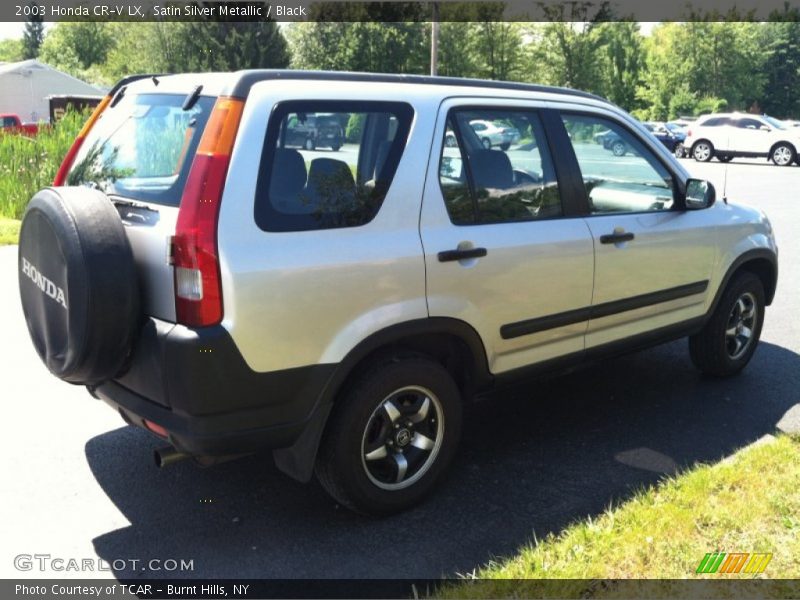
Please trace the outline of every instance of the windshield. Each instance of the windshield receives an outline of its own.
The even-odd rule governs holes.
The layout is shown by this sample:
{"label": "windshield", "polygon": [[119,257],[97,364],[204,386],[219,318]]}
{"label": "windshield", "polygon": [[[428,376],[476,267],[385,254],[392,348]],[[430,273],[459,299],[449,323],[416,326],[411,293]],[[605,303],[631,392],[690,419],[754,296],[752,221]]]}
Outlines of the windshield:
{"label": "windshield", "polygon": [[178,206],[194,153],[213,105],[213,98],[201,96],[190,110],[182,110],[185,95],[142,94],[123,97],[117,106],[106,110],[92,129],[83,144],[69,173],[67,180],[68,185],[83,185],[96,188],[106,193],[140,201]]}
{"label": "windshield", "polygon": [[781,130],[787,129],[786,128],[785,124],[778,120],[764,114],[763,118],[771,125],[775,128]]}

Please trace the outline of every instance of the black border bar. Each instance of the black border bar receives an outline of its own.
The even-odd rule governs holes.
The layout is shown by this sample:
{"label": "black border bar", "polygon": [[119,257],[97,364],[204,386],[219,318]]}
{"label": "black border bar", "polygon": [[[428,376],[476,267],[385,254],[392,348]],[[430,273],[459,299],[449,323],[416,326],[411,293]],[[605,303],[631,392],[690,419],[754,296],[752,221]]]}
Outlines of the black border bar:
{"label": "black border bar", "polygon": [[708,284],[708,280],[696,282],[592,306],[503,325],[500,329],[501,337],[505,339],[511,339],[588,320],[601,318],[702,293],[706,291]]}

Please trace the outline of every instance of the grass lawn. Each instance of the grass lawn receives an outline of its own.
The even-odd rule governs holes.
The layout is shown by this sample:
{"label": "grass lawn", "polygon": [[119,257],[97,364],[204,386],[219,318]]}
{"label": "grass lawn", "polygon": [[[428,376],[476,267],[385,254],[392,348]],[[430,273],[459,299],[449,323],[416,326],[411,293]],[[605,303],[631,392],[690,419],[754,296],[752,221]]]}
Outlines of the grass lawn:
{"label": "grass lawn", "polygon": [[21,222],[19,220],[4,218],[6,217],[0,217],[0,246],[5,245],[18,243],[19,230]]}
{"label": "grass lawn", "polygon": [[[702,579],[718,581],[753,578],[753,574],[696,574],[696,569],[706,553],[717,551],[725,552],[772,553],[772,558],[761,578],[800,578],[800,439],[783,435],[765,438],[717,464],[698,466],[641,492],[596,518],[587,518],[573,524],[557,535],[533,541],[515,556],[488,564],[474,573],[475,579],[437,589],[436,597],[469,598],[530,597],[543,587],[535,581],[501,581],[505,579],[567,579],[556,595],[566,597],[617,597],[620,591],[613,586],[597,587],[590,582],[573,581],[583,579]],[[775,582],[767,596],[798,597],[800,583]]]}

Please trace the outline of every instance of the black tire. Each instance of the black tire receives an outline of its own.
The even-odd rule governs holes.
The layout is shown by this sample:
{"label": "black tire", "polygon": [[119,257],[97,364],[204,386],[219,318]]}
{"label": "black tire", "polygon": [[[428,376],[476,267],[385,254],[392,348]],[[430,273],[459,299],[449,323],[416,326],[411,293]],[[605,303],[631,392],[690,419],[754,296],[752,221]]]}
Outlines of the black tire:
{"label": "black tire", "polygon": [[129,354],[140,317],[140,300],[138,282],[133,255],[120,218],[113,204],[101,192],[84,188],[58,188],[39,191],[29,203],[21,225],[19,251],[19,286],[23,310],[30,336],[41,359],[53,374],[69,383],[90,385],[112,378],[119,374]]}
{"label": "black tire", "polygon": [[675,146],[675,147],[673,151],[674,156],[679,159],[683,158],[685,154],[685,150],[684,146],[680,143]]}
{"label": "black tire", "polygon": [[447,134],[445,138],[445,147],[455,147],[457,144],[455,136],[451,134]]}
{"label": "black tire", "polygon": [[510,147],[510,143],[504,143],[500,144],[500,150],[507,151]]}
{"label": "black tire", "polygon": [[[377,515],[394,513],[408,508],[420,502],[438,482],[454,456],[460,436],[462,413],[462,404],[459,390],[449,373],[439,364],[426,358],[412,357],[396,361],[377,363],[354,382],[339,399],[329,420],[318,452],[315,472],[318,480],[333,498],[342,505],[358,512]],[[437,442],[427,454],[414,444],[418,434]],[[415,424],[409,420],[422,413],[423,395],[429,400],[425,415]],[[388,400],[399,411],[396,420],[391,419],[389,411],[383,408]],[[405,480],[395,483],[400,475],[399,462],[408,460]],[[368,460],[367,455],[382,451],[385,456]],[[381,480],[381,468],[386,473],[386,481]],[[366,448],[373,444],[376,449],[368,453]],[[386,489],[392,486],[407,486],[397,489]]]}
{"label": "black tire", "polygon": [[[689,347],[691,360],[698,369],[707,374],[719,377],[725,377],[737,374],[748,364],[758,344],[764,319],[765,305],[765,295],[762,283],[758,276],[748,271],[742,271],[733,277],[723,294],[714,312],[701,332],[689,338]],[[734,313],[740,300],[752,297],[755,319],[747,345],[740,350],[740,354],[732,353],[736,346],[732,338],[739,338],[738,329],[735,325]],[[738,333],[733,336],[728,334],[734,329]]]}
{"label": "black tire", "polygon": [[790,143],[780,142],[773,148],[770,154],[770,159],[776,166],[789,166],[796,160],[797,156],[795,149]]}
{"label": "black tire", "polygon": [[492,143],[490,139],[488,138],[482,138],[481,142],[483,147],[483,148],[488,150],[492,148]]}
{"label": "black tire", "polygon": [[314,151],[316,148],[316,144],[313,138],[307,138],[304,143],[304,149],[308,151]]}
{"label": "black tire", "polygon": [[331,148],[333,152],[338,152],[342,145],[340,141],[336,140],[338,141],[334,142]]}
{"label": "black tire", "polygon": [[721,162],[725,163],[729,162],[733,159],[733,155],[717,155],[717,159]]}
{"label": "black tire", "polygon": [[611,146],[611,150],[614,156],[621,157],[626,154],[627,150],[625,143],[621,141],[616,141]]}

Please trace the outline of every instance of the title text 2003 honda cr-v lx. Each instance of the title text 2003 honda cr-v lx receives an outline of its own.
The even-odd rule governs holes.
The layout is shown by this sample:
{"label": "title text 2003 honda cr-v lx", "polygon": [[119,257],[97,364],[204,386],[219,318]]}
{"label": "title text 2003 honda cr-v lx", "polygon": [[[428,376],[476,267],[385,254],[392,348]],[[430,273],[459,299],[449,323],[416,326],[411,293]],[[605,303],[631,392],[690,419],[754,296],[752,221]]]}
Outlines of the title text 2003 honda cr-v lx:
{"label": "title text 2003 honda cr-v lx", "polygon": [[[506,381],[685,336],[694,364],[706,373],[722,376],[738,373],[752,357],[777,281],[777,250],[769,220],[759,211],[716,201],[712,185],[691,178],[658,141],[623,111],[588,93],[539,86],[436,78],[274,71],[136,77],[118,83],[78,136],[53,185],[33,197],[23,220],[19,253],[19,286],[32,343],[51,372],[111,404],[124,419],[168,441],[170,449],[156,454],[163,463],[185,455],[207,464],[270,447],[279,468],[301,481],[316,477],[340,503],[363,512],[386,513],[414,505],[441,477],[456,451],[464,402]],[[321,114],[351,134],[338,150],[287,143],[288,123],[303,123]],[[478,119],[517,129],[521,138],[506,149],[484,147],[470,124]],[[604,129],[615,132],[631,150],[625,162],[611,156],[593,138]]]}

